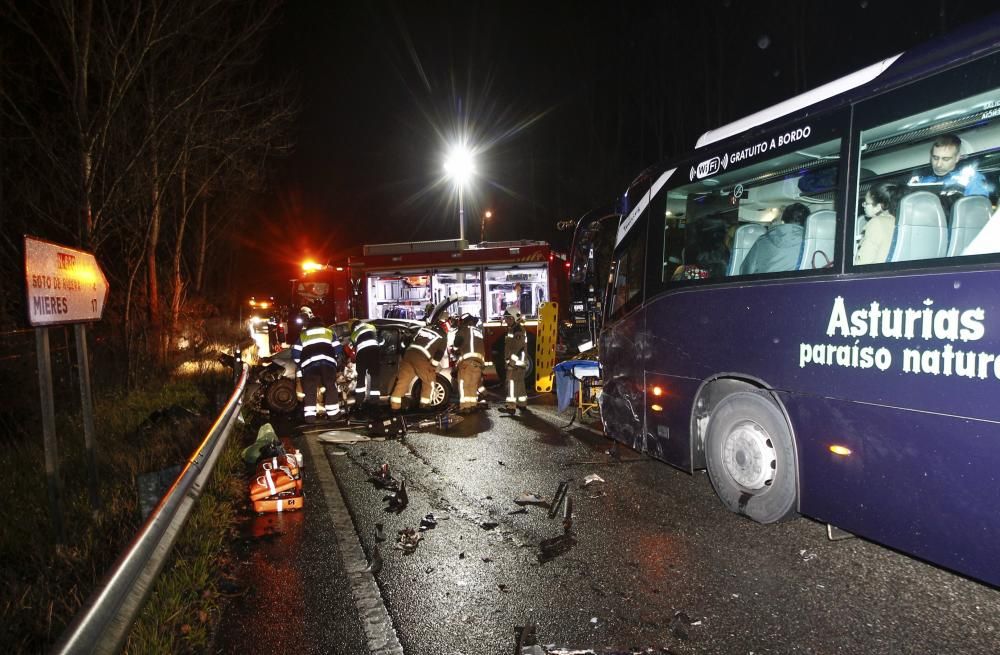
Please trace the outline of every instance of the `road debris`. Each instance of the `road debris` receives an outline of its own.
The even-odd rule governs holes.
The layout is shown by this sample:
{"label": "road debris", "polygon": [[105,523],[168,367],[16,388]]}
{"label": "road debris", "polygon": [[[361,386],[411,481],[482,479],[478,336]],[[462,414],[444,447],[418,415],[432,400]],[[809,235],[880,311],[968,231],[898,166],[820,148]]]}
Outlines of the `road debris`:
{"label": "road debris", "polygon": [[399,487],[399,483],[390,473],[388,463],[382,463],[378,468],[370,472],[369,477],[369,481],[373,483],[376,487],[392,491],[398,491]]}
{"label": "road debris", "polygon": [[419,530],[423,532],[427,530],[436,528],[438,523],[433,514],[431,513],[422,518],[419,526]]}
{"label": "road debris", "polygon": [[499,523],[491,521],[480,522],[480,527],[484,530],[492,530],[499,526]]}
{"label": "road debris", "polygon": [[375,523],[374,537],[376,542],[385,542],[384,525],[381,523]]}
{"label": "road debris", "polygon": [[549,507],[549,511],[548,515],[550,519],[555,518],[564,499],[569,485],[569,481],[561,481],[558,485],[552,501]]}
{"label": "road debris", "polygon": [[548,507],[549,505],[548,501],[536,493],[524,493],[514,499],[514,503],[522,506],[527,505],[538,505]]}
{"label": "road debris", "polygon": [[400,480],[398,490],[395,492],[383,497],[383,501],[388,501],[388,505],[385,510],[389,512],[400,513],[408,504],[408,496],[405,485],[405,481]]}
{"label": "road debris", "polygon": [[512,510],[508,512],[508,515],[523,514],[527,514],[528,512],[526,507],[519,507],[519,508]]}
{"label": "road debris", "polygon": [[395,549],[401,550],[406,554],[410,554],[414,552],[418,544],[423,538],[422,534],[410,527],[398,531],[399,538],[397,542],[394,546]]}
{"label": "road debris", "polygon": [[802,559],[802,561],[807,562],[817,557],[816,553],[809,552],[804,549],[799,551],[799,554]]}
{"label": "road debris", "polygon": [[354,445],[360,442],[365,442],[370,441],[369,437],[349,430],[328,430],[317,435],[317,441],[321,443],[328,444]]}
{"label": "road debris", "polygon": [[690,635],[689,627],[693,626],[699,626],[702,624],[701,620],[694,621],[683,611],[677,610],[674,614],[669,626],[672,634],[677,638],[683,640],[687,640]]}
{"label": "road debris", "polygon": [[583,486],[587,486],[592,483],[599,482],[605,482],[605,480],[596,474],[590,474],[584,478],[583,482]]}

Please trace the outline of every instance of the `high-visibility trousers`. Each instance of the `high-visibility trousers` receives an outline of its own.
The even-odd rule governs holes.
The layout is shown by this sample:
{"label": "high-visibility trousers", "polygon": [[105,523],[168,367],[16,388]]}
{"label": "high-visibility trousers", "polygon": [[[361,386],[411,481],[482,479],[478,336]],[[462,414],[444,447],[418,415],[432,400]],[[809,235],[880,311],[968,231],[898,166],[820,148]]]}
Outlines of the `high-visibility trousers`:
{"label": "high-visibility trousers", "polygon": [[457,366],[457,372],[459,389],[460,409],[468,409],[477,406],[484,365],[483,361],[477,358],[471,357],[460,361]]}
{"label": "high-visibility trousers", "polygon": [[377,385],[380,366],[380,354],[378,346],[367,346],[356,353],[355,364],[357,376],[355,388],[355,398],[358,403],[362,403],[369,397],[373,400],[377,400],[380,395]]}
{"label": "high-visibility trousers", "polygon": [[508,364],[506,368],[506,379],[505,383],[506,393],[506,402],[509,407],[522,406],[526,406],[527,394],[525,384],[526,366],[513,366]]}
{"label": "high-visibility trousers", "polygon": [[428,407],[431,403],[430,395],[432,390],[432,386],[436,378],[437,370],[428,357],[415,350],[406,350],[400,364],[397,379],[390,398],[390,405],[392,410],[400,410],[402,403],[402,398],[407,394],[414,379],[419,378],[421,382],[421,392],[420,403],[421,407]]}
{"label": "high-visibility trousers", "polygon": [[336,382],[336,367],[326,362],[317,362],[302,369],[302,387],[305,395],[304,402],[304,417],[315,417],[318,411],[317,402],[317,393],[321,385],[325,390],[323,395],[325,412],[329,417],[339,413],[339,394]]}

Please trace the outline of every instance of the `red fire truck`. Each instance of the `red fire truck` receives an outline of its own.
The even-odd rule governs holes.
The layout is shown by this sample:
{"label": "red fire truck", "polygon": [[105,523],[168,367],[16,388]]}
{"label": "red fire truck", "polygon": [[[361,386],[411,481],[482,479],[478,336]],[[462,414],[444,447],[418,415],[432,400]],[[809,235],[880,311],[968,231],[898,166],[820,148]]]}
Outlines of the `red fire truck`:
{"label": "red fire truck", "polygon": [[391,318],[423,320],[428,307],[451,295],[458,294],[467,298],[453,307],[452,313],[478,315],[482,321],[488,350],[495,362],[501,362],[505,329],[502,320],[504,309],[511,305],[518,307],[525,318],[529,333],[529,354],[534,353],[534,335],[542,302],[558,302],[561,314],[564,309],[569,263],[564,255],[554,252],[546,242],[528,240],[495,242],[467,245],[458,240],[444,240],[370,245],[363,246],[363,255],[350,257],[346,266],[326,266],[296,281],[296,303],[309,305],[325,320],[332,323],[353,317],[369,319]]}

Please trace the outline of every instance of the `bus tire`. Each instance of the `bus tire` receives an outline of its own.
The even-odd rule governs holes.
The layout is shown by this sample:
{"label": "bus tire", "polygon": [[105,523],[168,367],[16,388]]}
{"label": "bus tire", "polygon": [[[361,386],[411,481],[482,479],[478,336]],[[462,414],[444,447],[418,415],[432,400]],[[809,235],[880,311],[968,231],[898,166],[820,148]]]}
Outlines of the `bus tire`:
{"label": "bus tire", "polygon": [[760,392],[738,392],[726,396],[711,412],[706,440],[706,460],[709,477],[720,499],[730,510],[764,524],[786,520],[797,515],[797,467],[794,444],[788,423],[776,404]]}

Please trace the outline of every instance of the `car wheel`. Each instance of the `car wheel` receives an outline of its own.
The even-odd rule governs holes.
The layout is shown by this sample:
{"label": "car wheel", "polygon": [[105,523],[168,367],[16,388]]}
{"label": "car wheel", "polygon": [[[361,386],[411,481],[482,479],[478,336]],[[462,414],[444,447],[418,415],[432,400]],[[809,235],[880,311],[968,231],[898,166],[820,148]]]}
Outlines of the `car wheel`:
{"label": "car wheel", "polygon": [[286,378],[282,378],[269,385],[266,391],[265,400],[267,407],[272,411],[283,413],[288,413],[294,411],[298,403],[296,395],[295,384],[293,381]]}
{"label": "car wheel", "polygon": [[760,523],[773,523],[796,516],[797,504],[797,467],[793,439],[786,419],[776,404],[761,392],[737,392],[726,397],[711,411],[706,444],[706,458],[709,477],[719,497],[731,511],[744,515]]}
{"label": "car wheel", "polygon": [[[448,403],[452,390],[451,384],[445,376],[438,374],[433,384],[430,396],[431,403],[429,408],[433,410],[438,410],[444,408]],[[422,385],[421,381],[417,379],[412,388],[411,399],[414,407],[419,407]]]}

